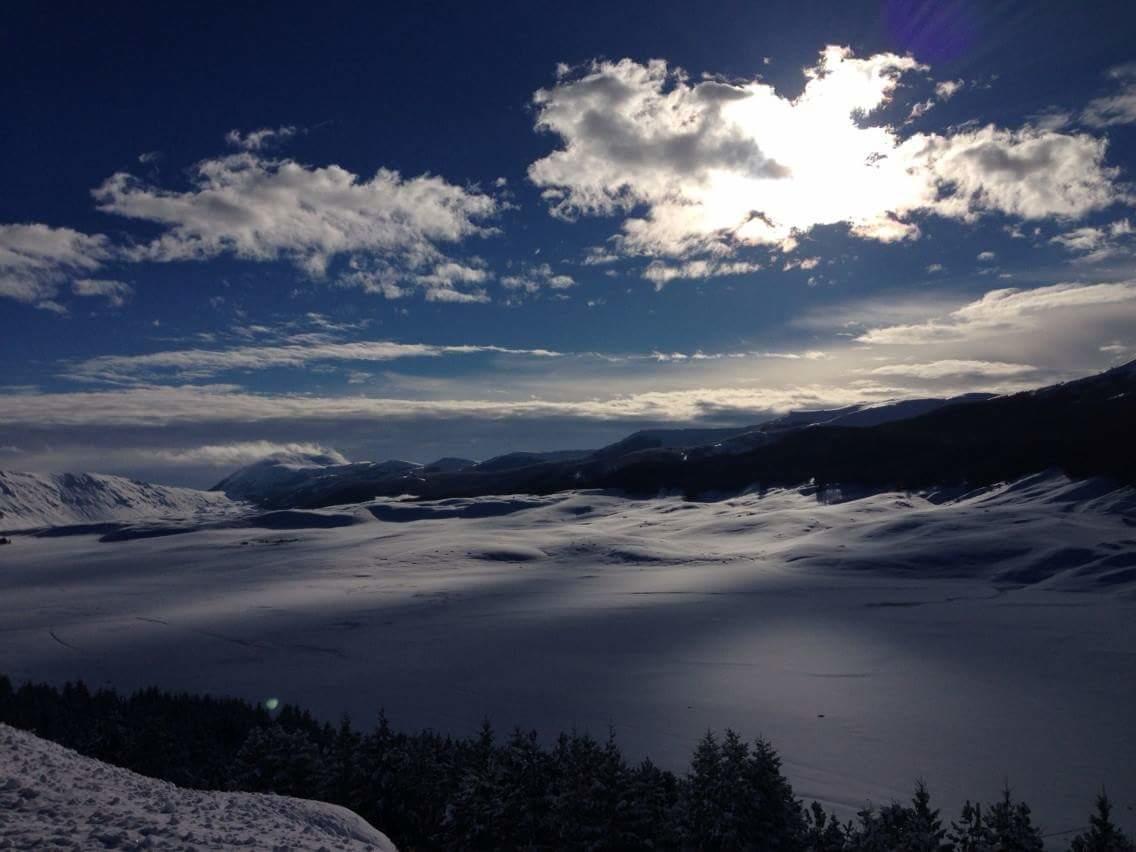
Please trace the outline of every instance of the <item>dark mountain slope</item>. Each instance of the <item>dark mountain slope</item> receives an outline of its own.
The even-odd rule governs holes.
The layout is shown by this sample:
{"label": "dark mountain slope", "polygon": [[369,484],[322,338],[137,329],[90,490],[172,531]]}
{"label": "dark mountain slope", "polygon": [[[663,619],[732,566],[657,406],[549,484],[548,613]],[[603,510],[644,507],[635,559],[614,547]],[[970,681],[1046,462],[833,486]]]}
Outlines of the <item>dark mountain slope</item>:
{"label": "dark mountain slope", "polygon": [[1101,475],[1136,483],[1136,362],[1097,376],[1024,393],[944,407],[918,417],[862,428],[820,425],[787,433],[778,442],[727,458],[718,456],[630,465],[588,484],[643,493],[677,489],[690,493],[737,490],[751,485],[790,485],[814,480],[819,484],[843,482],[879,487],[911,488],[952,484],[981,485],[1056,467],[1075,478]]}

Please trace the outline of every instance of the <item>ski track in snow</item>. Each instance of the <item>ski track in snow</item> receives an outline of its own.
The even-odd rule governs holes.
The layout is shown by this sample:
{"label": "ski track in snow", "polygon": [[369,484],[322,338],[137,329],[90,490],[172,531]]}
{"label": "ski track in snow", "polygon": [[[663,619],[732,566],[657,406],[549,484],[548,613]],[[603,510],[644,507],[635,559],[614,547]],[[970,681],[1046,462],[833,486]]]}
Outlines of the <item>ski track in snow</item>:
{"label": "ski track in snow", "polygon": [[838,806],[846,817],[863,804],[909,797],[916,777],[926,779],[939,807],[952,816],[965,798],[993,799],[1007,780],[1050,831],[1082,824],[1102,783],[1117,800],[1120,821],[1136,824],[1136,750],[1130,711],[1136,674],[1136,493],[1046,474],[953,499],[888,493],[827,504],[806,491],[781,490],[695,504],[671,496],[637,501],[594,492],[417,503],[394,500],[313,512],[275,513],[272,529],[205,529],[185,535],[102,543],[93,535],[47,538],[17,537],[0,551],[0,671],[15,677],[131,689],[146,686],[294,702],[332,721],[345,711],[366,728],[382,706],[398,728],[472,733],[484,717],[504,733],[517,724],[549,736],[574,727],[605,737],[610,724],[632,759],[645,755],[680,771],[706,728],[767,736],[777,746],[799,795]]}
{"label": "ski track in snow", "polygon": [[189,790],[100,762],[0,723],[0,848],[49,850],[100,849],[211,850],[237,848],[259,849],[396,852],[389,839],[353,812],[332,804],[272,795]]}

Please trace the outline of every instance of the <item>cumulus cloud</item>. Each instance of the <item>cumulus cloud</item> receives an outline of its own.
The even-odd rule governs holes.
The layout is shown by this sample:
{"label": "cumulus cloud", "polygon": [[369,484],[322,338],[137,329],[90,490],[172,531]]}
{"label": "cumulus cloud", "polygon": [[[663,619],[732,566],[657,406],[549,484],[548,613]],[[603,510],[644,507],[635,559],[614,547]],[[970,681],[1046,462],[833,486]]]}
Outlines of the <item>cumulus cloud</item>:
{"label": "cumulus cloud", "polygon": [[1088,284],[1062,283],[1025,290],[1010,288],[994,290],[940,318],[918,323],[884,326],[868,330],[855,339],[860,343],[890,345],[910,345],[963,340],[1028,329],[1035,320],[1046,314],[1104,305],[1121,305],[1136,306],[1136,280],[1123,282]]}
{"label": "cumulus cloud", "polygon": [[[439,247],[492,231],[483,223],[497,214],[500,205],[492,196],[427,174],[409,179],[385,168],[366,179],[338,166],[309,167],[288,159],[269,159],[250,151],[196,164],[190,189],[183,191],[160,189],[123,172],[113,175],[93,192],[101,211],[164,225],[165,232],[155,240],[133,249],[131,259],[160,261],[201,260],[225,254],[252,260],[288,259],[312,277],[325,277],[330,262],[339,255],[362,259],[345,281],[363,286],[369,279],[377,292],[424,275],[438,275],[438,267],[450,262]],[[369,257],[378,264],[374,271],[365,263]]]}
{"label": "cumulus cloud", "polygon": [[93,279],[85,278],[76,280],[72,284],[72,292],[77,295],[87,297],[100,297],[106,300],[111,307],[122,307],[125,303],[134,293],[133,287],[122,281],[107,279]]}
{"label": "cumulus cloud", "polygon": [[54,228],[41,224],[0,224],[0,296],[47,309],[62,309],[54,300],[62,283],[70,276],[90,272],[99,268],[110,252],[108,240],[103,235],[89,235],[67,228]]}
{"label": "cumulus cloud", "polygon": [[1110,69],[1109,76],[1117,83],[1119,91],[1091,100],[1082,113],[1081,120],[1087,125],[1100,128],[1112,126],[1136,123],[1136,63],[1130,63]]}
{"label": "cumulus cloud", "polygon": [[[1104,164],[1106,141],[1088,135],[1035,128],[969,127],[946,134],[917,133],[903,139],[882,117],[903,75],[926,70],[913,58],[887,53],[857,59],[848,48],[828,46],[814,67],[806,69],[807,84],[797,99],[785,98],[761,80],[730,82],[707,78],[696,81],[663,62],[597,61],[577,70],[563,69],[555,85],[535,93],[536,127],[559,138],[562,147],[529,166],[529,178],[541,189],[555,216],[616,215],[625,217],[614,245],[625,254],[680,257],[702,254],[720,258],[743,246],[794,246],[795,236],[816,226],[843,223],[859,238],[890,242],[919,237],[916,213],[968,219],[991,210],[1023,218],[1077,217],[1110,204],[1118,197],[1114,170]],[[939,97],[949,97],[956,89],[946,86]]]}

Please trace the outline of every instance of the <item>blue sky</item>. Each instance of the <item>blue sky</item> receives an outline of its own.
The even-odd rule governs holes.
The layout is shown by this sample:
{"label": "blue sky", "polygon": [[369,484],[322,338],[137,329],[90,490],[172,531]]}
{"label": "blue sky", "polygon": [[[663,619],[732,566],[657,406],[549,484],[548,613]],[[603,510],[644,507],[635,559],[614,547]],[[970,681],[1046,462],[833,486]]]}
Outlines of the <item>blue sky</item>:
{"label": "blue sky", "polygon": [[350,458],[486,456],[507,450],[595,446],[649,424],[745,424],[788,409],[977,390],[1008,391],[1078,376],[1136,357],[1136,196],[1132,173],[1136,149],[1136,12],[1130,4],[888,3],[678,4],[374,4],[330,7],[294,4],[27,5],[5,16],[0,35],[5,104],[0,153],[0,468],[93,469],[201,485],[264,453],[293,446],[334,448]]}

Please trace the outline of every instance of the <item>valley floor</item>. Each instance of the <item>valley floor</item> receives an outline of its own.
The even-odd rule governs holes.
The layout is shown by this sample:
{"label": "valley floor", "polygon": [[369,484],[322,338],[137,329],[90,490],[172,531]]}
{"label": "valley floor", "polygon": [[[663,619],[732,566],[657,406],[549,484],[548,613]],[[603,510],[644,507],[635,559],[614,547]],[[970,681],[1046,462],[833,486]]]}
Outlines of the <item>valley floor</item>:
{"label": "valley floor", "polygon": [[792,490],[694,504],[670,497],[640,502],[592,492],[412,504],[390,501],[322,513],[350,516],[350,527],[307,529],[301,512],[271,529],[212,529],[165,537],[102,543],[93,535],[47,538],[17,537],[0,551],[0,671],[17,680],[76,680],[128,689],[146,685],[297,703],[333,720],[345,711],[366,728],[382,706],[397,728],[470,732],[486,717],[500,730],[519,725],[549,735],[576,727],[604,737],[611,725],[626,753],[681,770],[701,733],[727,728],[773,740],[799,795],[852,811],[866,803],[909,797],[916,777],[926,779],[938,806],[954,814],[964,798],[993,799],[1007,781],[1050,833],[1080,827],[1102,783],[1117,803],[1117,818],[1131,828],[1136,822],[1136,743],[1131,726],[1136,670],[1136,501],[1131,493],[1049,476],[949,501],[889,493],[831,504]]}

